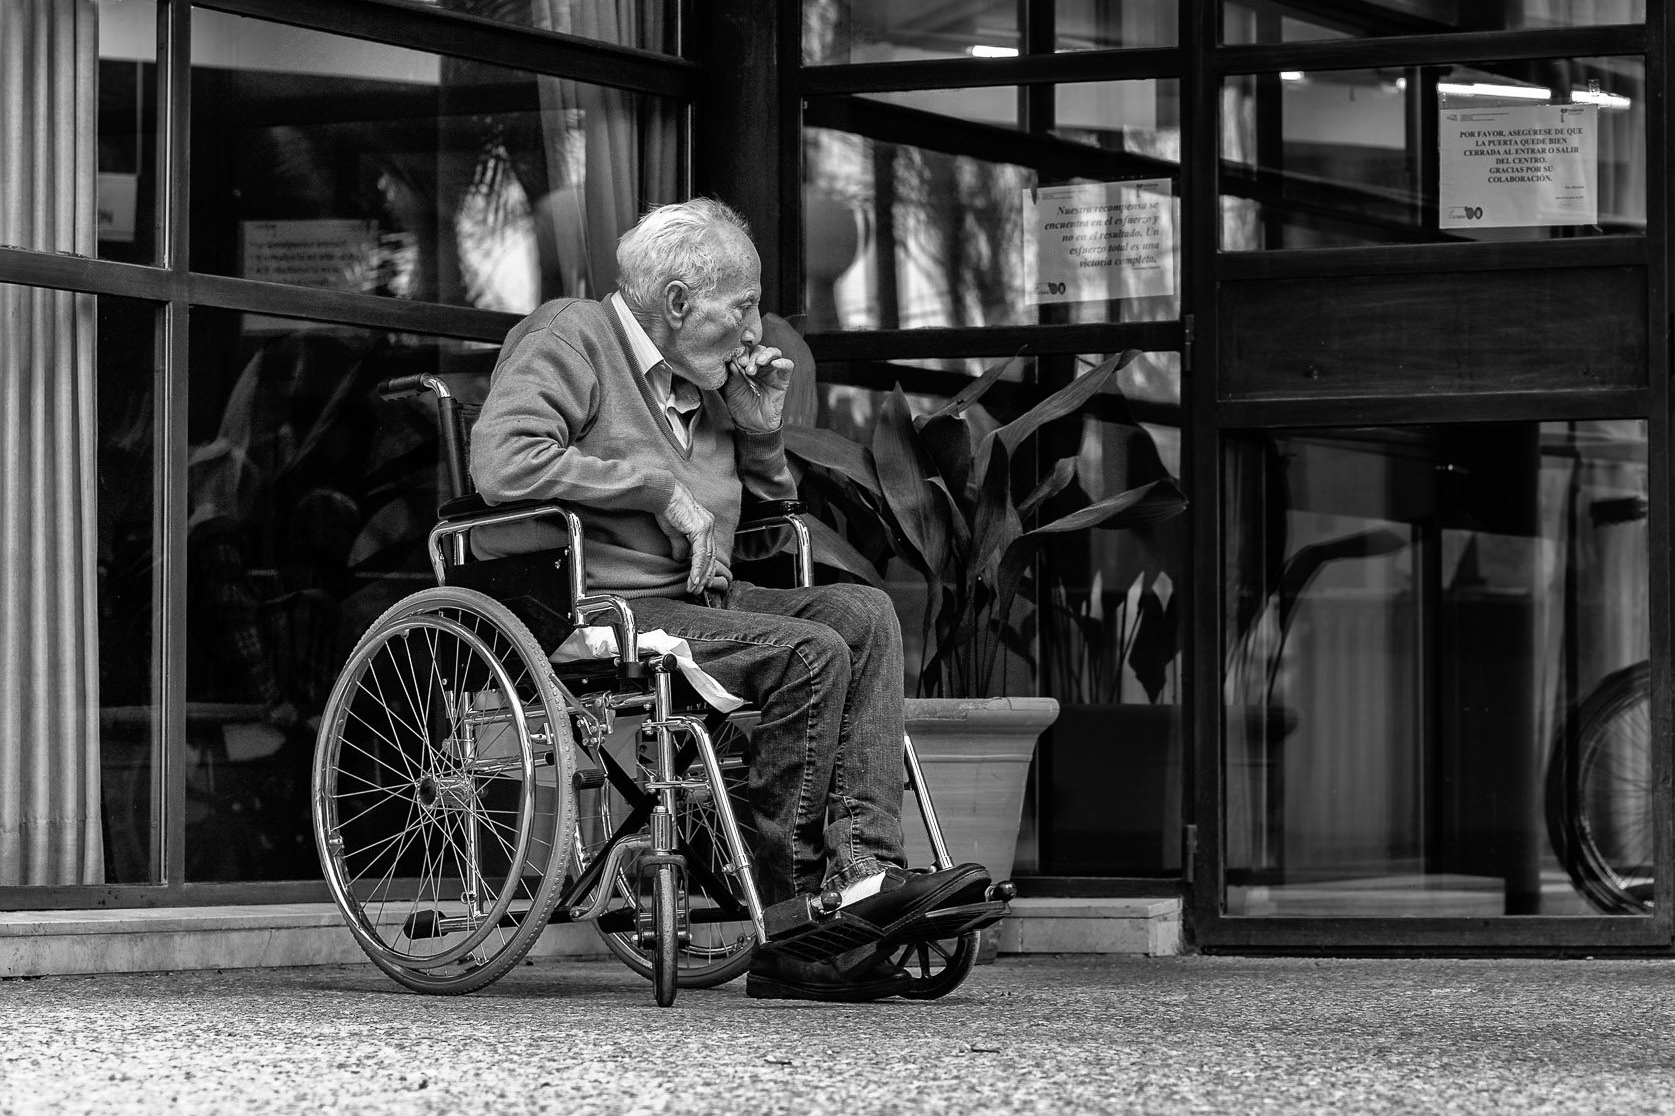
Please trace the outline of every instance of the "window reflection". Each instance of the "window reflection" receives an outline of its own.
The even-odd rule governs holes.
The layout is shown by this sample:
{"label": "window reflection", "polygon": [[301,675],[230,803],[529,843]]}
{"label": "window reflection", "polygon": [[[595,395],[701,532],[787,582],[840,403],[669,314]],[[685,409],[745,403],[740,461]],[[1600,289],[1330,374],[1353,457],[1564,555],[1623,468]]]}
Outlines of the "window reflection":
{"label": "window reflection", "polygon": [[[1457,240],[1506,240],[1644,233],[1646,219],[1645,86],[1643,61],[1637,58],[1587,58],[1440,68],[1290,72],[1232,77],[1223,85],[1221,114],[1223,220],[1222,248],[1230,250],[1340,246]],[[1439,144],[1450,115],[1558,105],[1587,105],[1597,149],[1596,221],[1463,227],[1439,216],[1439,178],[1453,149]]]}
{"label": "window reflection", "polygon": [[155,176],[153,172],[156,155],[156,5],[150,0],[108,1],[98,4],[98,125],[97,188],[99,257],[147,264],[155,259]]}
{"label": "window reflection", "polygon": [[1260,4],[1226,0],[1222,7],[1222,40],[1229,44],[1264,43],[1436,33],[1577,27],[1645,23],[1646,0],[1381,0],[1326,6],[1317,3],[1289,4],[1281,0],[1264,0]]}
{"label": "window reflection", "polygon": [[246,278],[519,312],[557,295],[600,296],[615,287],[614,243],[643,205],[675,200],[682,177],[678,107],[667,100],[211,12],[197,12],[193,22],[193,267]]}
{"label": "window reflection", "polygon": [[385,377],[423,372],[447,373],[462,399],[480,398],[496,347],[199,309],[192,320],[192,391],[187,474],[187,876],[196,880],[313,878],[319,872],[308,820],[309,759],[317,717],[353,642],[390,604],[431,581],[423,546],[437,503],[435,420],[426,400],[383,401],[373,389]]}
{"label": "window reflection", "polygon": [[[1002,58],[1019,56],[1025,45],[1019,28],[1017,0],[988,0],[954,5],[900,0],[803,0],[803,62],[809,65],[957,58]],[[1051,22],[1054,52],[1171,46],[1176,42],[1178,25],[1177,0],[1036,0],[1031,15]]]}
{"label": "window reflection", "polygon": [[[1002,325],[1055,321],[1087,322],[1162,320],[1178,315],[1179,207],[1173,196],[1179,156],[1178,82],[1163,80],[1075,84],[1054,88],[1061,123],[1049,136],[1033,136],[1017,128],[1015,87],[811,98],[804,115],[805,276],[810,330]],[[1086,184],[1096,195],[1088,205],[1115,202],[1103,193],[1144,182],[1162,200],[1152,206],[1147,243],[1158,283],[1118,283],[1130,253],[1109,224],[1047,233],[1032,208],[1041,187]],[[1086,291],[1046,293],[1037,289],[1038,272],[1054,262],[1049,253],[1081,251],[1090,245],[1065,246],[1079,232],[1098,232],[1100,249],[1112,282],[1092,284]]]}
{"label": "window reflection", "polygon": [[105,881],[111,883],[156,881],[160,793],[158,696],[154,690],[154,625],[159,609],[154,590],[157,370],[154,361],[155,306],[102,295],[98,300],[97,391],[98,406],[97,505],[100,800],[103,810]]}
{"label": "window reflection", "polygon": [[670,54],[680,52],[680,5],[661,0],[408,0],[413,3],[440,8],[518,25],[559,32],[605,43]]}
{"label": "window reflection", "polygon": [[[1224,462],[1226,563],[1224,716],[1228,911],[1248,915],[1471,915],[1647,912],[1652,869],[1649,693],[1643,666],[1622,702],[1598,697],[1622,671],[1632,676],[1649,652],[1646,423],[1640,421],[1573,421],[1244,434],[1229,442]],[[1574,714],[1603,700],[1614,716],[1578,722]]]}

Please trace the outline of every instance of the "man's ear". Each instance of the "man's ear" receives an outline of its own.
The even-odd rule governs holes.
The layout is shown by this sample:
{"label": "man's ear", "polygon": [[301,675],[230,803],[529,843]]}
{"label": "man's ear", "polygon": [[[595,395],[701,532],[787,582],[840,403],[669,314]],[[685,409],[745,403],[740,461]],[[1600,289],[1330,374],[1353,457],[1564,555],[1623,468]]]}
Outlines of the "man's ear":
{"label": "man's ear", "polygon": [[679,328],[692,309],[692,297],[690,289],[685,283],[679,280],[671,280],[664,289],[663,310],[666,321],[671,328]]}

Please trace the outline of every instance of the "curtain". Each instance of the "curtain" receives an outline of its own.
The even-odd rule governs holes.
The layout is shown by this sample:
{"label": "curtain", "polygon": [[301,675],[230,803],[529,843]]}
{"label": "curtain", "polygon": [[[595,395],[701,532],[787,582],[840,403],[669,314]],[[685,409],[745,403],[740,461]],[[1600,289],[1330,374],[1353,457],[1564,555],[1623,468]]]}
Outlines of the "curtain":
{"label": "curtain", "polygon": [[[557,233],[565,295],[602,298],[616,287],[615,243],[647,207],[679,199],[678,106],[658,98],[543,75],[538,79],[544,124],[550,194],[543,201]],[[642,5],[636,0],[533,0],[535,26],[603,42],[656,49],[667,39],[665,4]]]}
{"label": "curtain", "polygon": [[[95,497],[95,303],[90,295],[8,286],[0,288],[0,493],[0,884],[102,884],[105,870],[100,830]],[[96,250],[95,198],[96,14],[92,0],[4,0],[0,10],[0,243],[91,256]]]}

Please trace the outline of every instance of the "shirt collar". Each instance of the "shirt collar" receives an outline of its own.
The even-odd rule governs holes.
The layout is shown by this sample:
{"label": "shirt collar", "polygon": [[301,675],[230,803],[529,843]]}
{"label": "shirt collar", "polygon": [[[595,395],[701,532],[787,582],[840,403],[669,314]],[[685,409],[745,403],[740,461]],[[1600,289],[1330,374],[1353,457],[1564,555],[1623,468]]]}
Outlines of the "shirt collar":
{"label": "shirt collar", "polygon": [[636,369],[648,382],[657,398],[671,403],[682,413],[694,409],[701,403],[700,393],[696,386],[685,380],[677,380],[655,344],[629,309],[619,292],[613,292],[607,299],[622,325],[629,342]]}

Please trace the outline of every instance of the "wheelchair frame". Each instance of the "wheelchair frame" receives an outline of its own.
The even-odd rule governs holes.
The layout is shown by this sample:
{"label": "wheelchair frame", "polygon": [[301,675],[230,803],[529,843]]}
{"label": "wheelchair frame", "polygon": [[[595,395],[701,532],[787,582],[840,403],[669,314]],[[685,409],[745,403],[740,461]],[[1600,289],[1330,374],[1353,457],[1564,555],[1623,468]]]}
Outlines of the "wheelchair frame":
{"label": "wheelchair frame", "polygon": [[[752,944],[766,942],[811,961],[880,941],[880,930],[840,912],[833,892],[763,909],[727,770],[706,720],[676,701],[673,656],[642,651],[632,607],[619,595],[586,593],[583,525],[578,515],[553,500],[489,506],[472,492],[466,468],[464,413],[444,380],[424,373],[380,384],[385,399],[434,394],[452,500],[444,501],[427,543],[436,585],[399,601],[362,636],[327,702],[317,739],[312,798],[315,833],[326,878],[355,938],[374,963],[410,989],[438,993],[467,993],[494,981],[524,957],[548,923],[592,921],[614,954],[652,981],[657,1003],[670,1005],[678,987],[721,984],[745,969]],[[564,628],[603,623],[617,636],[616,658],[552,667],[547,648],[505,601],[449,580],[504,560],[470,561],[467,535],[477,527],[557,517],[566,525],[564,547],[532,557],[537,568],[552,562],[567,589]],[[918,970],[910,998],[942,996],[962,982],[976,959],[977,927],[998,918],[993,903],[934,913],[935,940],[882,942]],[[812,584],[812,548],[794,501],[740,525],[738,533],[789,528],[799,584]],[[912,741],[903,738],[905,784],[917,800],[937,869],[953,866]],[[620,713],[640,714],[638,776],[607,747]],[[691,928],[708,923],[735,923],[749,932],[708,953],[695,946]],[[405,829],[394,837],[380,835],[374,822],[400,818]],[[711,962],[681,970],[683,950]],[[691,879],[711,905],[693,909]],[[683,834],[696,818],[705,826],[701,841]],[[620,824],[612,816],[617,800],[627,805]],[[726,733],[733,721],[711,715]],[[417,857],[417,877],[402,874]]]}

